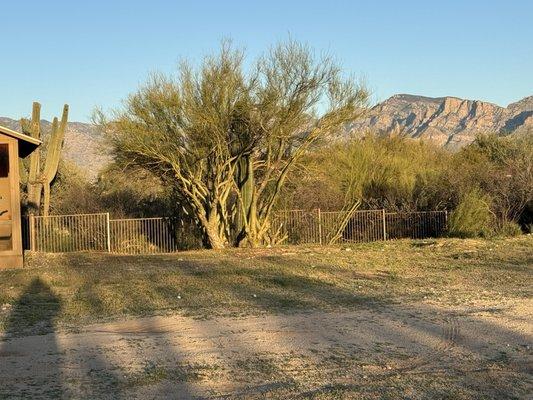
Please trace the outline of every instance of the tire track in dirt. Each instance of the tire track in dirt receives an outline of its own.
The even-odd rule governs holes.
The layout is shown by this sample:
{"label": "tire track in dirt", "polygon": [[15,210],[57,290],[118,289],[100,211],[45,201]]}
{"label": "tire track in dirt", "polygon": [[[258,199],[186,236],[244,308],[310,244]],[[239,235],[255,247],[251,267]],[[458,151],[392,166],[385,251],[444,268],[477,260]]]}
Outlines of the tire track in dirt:
{"label": "tire track in dirt", "polygon": [[[418,357],[402,366],[381,372],[372,373],[368,373],[363,376],[365,380],[378,381],[400,374],[413,373],[424,373],[441,372],[447,368],[433,368],[421,371],[418,371],[430,365],[441,358],[454,349],[459,340],[461,323],[456,316],[450,315],[444,319],[444,324],[442,328],[442,334],[439,343],[430,354]],[[361,385],[354,383],[347,383],[330,383],[318,388],[313,389],[298,393],[296,396],[289,398],[305,398],[319,394],[325,394],[332,391],[341,390],[361,389]]]}
{"label": "tire track in dirt", "polygon": [[386,373],[376,375],[383,376],[388,376],[396,374],[410,372],[425,367],[440,359],[452,350],[456,346],[460,333],[460,323],[457,317],[451,315],[445,319],[445,324],[442,329],[443,333],[440,342],[434,350],[428,355],[419,357],[412,361],[401,367],[392,369]]}
{"label": "tire track in dirt", "polygon": [[[449,315],[443,319],[439,340],[435,347],[428,349],[427,354],[414,358],[395,368],[378,372],[367,372],[361,377],[366,381],[380,381],[399,374],[414,373],[423,373],[442,372],[447,370],[441,367],[435,368],[426,368],[441,359],[455,347],[460,337],[461,324],[458,318],[454,315]],[[267,395],[274,396],[281,391],[287,390],[291,388],[295,391],[291,394],[283,393],[283,398],[305,398],[314,396],[320,394],[326,394],[338,390],[348,390],[352,389],[361,390],[361,383],[341,382],[331,382],[319,387],[303,389],[303,388],[298,389],[294,382],[284,381],[277,381],[269,384],[249,387],[241,391],[217,395],[209,398],[214,399],[241,399]]]}

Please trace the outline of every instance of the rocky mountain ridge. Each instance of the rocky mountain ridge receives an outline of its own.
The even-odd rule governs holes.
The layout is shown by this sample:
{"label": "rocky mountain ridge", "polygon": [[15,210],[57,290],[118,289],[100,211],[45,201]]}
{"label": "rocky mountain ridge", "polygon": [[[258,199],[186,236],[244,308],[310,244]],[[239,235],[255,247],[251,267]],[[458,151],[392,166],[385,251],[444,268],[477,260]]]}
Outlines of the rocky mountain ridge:
{"label": "rocky mountain ridge", "polygon": [[478,133],[495,133],[503,135],[511,134],[520,131],[531,131],[533,127],[533,96],[527,97],[506,107],[501,107],[492,103],[475,100],[466,100],[454,97],[445,97],[435,98],[405,94],[398,94],[374,106],[365,117],[350,124],[347,129],[351,133],[362,131],[371,130],[381,134],[401,133],[409,137],[427,140],[451,149],[457,149],[473,141]]}

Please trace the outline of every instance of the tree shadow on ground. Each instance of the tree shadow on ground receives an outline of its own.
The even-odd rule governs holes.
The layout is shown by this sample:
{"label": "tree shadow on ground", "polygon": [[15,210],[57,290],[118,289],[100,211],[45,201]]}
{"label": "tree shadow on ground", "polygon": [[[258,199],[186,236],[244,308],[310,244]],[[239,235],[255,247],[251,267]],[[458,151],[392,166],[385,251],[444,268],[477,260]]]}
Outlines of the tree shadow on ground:
{"label": "tree shadow on ground", "polygon": [[[62,301],[41,278],[35,277],[30,283],[13,305],[12,309],[4,325],[4,334],[0,342],[0,399],[43,398],[47,399],[70,398],[129,399],[136,388],[161,379],[161,371],[154,369],[150,359],[143,359],[143,354],[132,354],[134,361],[118,357],[114,354],[112,341],[90,340],[72,335],[63,346],[59,346],[56,330],[56,320],[62,309]],[[183,377],[187,378],[188,371],[179,370],[179,375],[170,367],[163,377],[181,379],[179,398],[187,399],[194,398]],[[169,347],[162,350],[168,360],[172,360],[171,364],[179,366],[186,363]],[[141,365],[135,372],[128,371],[130,361]]]}
{"label": "tree shadow on ground", "polygon": [[[19,351],[20,347],[15,345],[18,336],[27,335],[46,335],[46,357],[30,363],[25,371],[26,379],[20,376],[12,377],[4,373],[2,377],[3,382],[0,386],[0,398],[8,398],[13,397],[24,398],[27,394],[29,398],[35,395],[35,389],[30,389],[25,380],[37,376],[41,377],[33,386],[38,388],[41,396],[53,397],[58,398],[62,396],[60,361],[55,333],[55,321],[62,308],[61,300],[51,289],[48,285],[39,278],[34,278],[14,304],[10,314],[5,324],[4,342],[0,346],[0,361],[6,365],[31,357],[34,350],[43,350],[28,348],[23,352]],[[47,371],[43,375],[42,371]]]}
{"label": "tree shadow on ground", "polygon": [[[284,268],[285,258],[268,258],[269,266],[258,273],[252,266],[240,265],[238,271],[224,268],[223,261],[178,260],[174,257],[120,257],[122,264],[111,273],[107,265],[100,266],[108,273],[96,276],[107,284],[106,288],[143,304],[140,315],[160,312],[159,306],[164,303],[174,310],[204,309],[216,304],[219,298],[204,290],[204,283],[217,277],[220,281],[221,299],[232,307],[249,306],[242,314],[249,312],[274,315],[273,311],[324,311],[348,309],[356,315],[342,326],[331,325],[331,330],[314,331],[322,320],[318,312],[316,322],[305,325],[281,319],[268,329],[274,332],[262,348],[254,340],[234,333],[239,320],[213,319],[212,325],[196,320],[190,337],[180,336],[180,326],[158,333],[161,327],[148,322],[144,332],[118,332],[97,333],[93,343],[82,339],[76,346],[78,353],[70,360],[81,371],[80,376],[87,381],[84,393],[87,398],[101,398],[107,393],[112,398],[136,397],[139,393],[155,393],[162,398],[191,398],[194,393],[182,376],[197,348],[187,353],[185,344],[198,343],[197,335],[210,344],[205,352],[219,355],[221,362],[236,372],[252,364],[258,385],[250,380],[238,383],[246,388],[231,394],[229,398],[259,398],[264,390],[274,398],[285,398],[270,386],[273,380],[291,382],[293,371],[285,372],[277,359],[269,357],[268,349],[278,346],[287,358],[299,358],[298,350],[292,355],[294,344],[302,340],[301,347],[307,349],[325,337],[333,346],[336,340],[346,340],[345,352],[348,359],[358,351],[377,372],[362,372],[361,364],[353,363],[354,375],[339,384],[325,374],[328,383],[307,390],[296,388],[304,398],[339,398],[365,393],[370,397],[385,393],[394,398],[395,391],[402,391],[409,398],[407,389],[398,386],[396,375],[408,376],[412,388],[419,383],[426,385],[425,375],[443,383],[441,387],[419,389],[426,395],[432,390],[435,398],[442,398],[455,391],[459,398],[479,393],[481,397],[516,398],[524,384],[512,383],[531,374],[529,366],[522,358],[531,337],[504,325],[479,319],[476,314],[479,310],[468,310],[462,313],[442,307],[419,303],[388,304],[386,295],[360,293],[356,286],[342,286]],[[135,262],[152,272],[135,276],[135,279],[149,279],[151,275],[179,270],[178,280],[170,281],[163,279],[157,284],[158,297],[144,297],[132,281],[122,286],[113,284]],[[73,268],[81,279],[98,309],[106,302],[105,292],[99,291],[88,271],[95,271],[88,255],[85,262]],[[121,369],[125,358],[113,353],[113,347],[103,343],[118,339],[128,341],[128,355],[140,368]],[[358,318],[358,312],[370,304],[372,309],[365,318],[379,317],[376,323]],[[357,278],[372,281],[390,279],[380,275],[367,276],[359,274]],[[227,335],[235,339],[225,347],[220,345],[221,338]],[[195,287],[194,293],[199,299],[194,303],[186,287]],[[393,359],[399,348],[408,359]],[[391,359],[397,363],[389,371],[384,364]],[[316,270],[331,268],[316,260]],[[152,340],[154,332],[165,339],[157,343]],[[466,358],[463,365],[453,358],[458,354]],[[340,370],[345,367],[332,364],[332,369]],[[323,347],[326,359],[332,355]],[[418,351],[411,344],[418,341]],[[175,383],[166,390],[168,381]],[[373,344],[361,350],[369,341]]]}

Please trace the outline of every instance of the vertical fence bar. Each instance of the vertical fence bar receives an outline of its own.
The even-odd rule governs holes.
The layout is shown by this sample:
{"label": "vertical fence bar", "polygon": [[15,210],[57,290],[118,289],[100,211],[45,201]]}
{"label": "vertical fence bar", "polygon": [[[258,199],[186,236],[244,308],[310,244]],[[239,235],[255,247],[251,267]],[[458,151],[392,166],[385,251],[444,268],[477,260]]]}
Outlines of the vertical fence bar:
{"label": "vertical fence bar", "polygon": [[318,228],[319,244],[322,245],[322,226],[321,211],[319,207],[317,210],[318,224]]}
{"label": "vertical fence bar", "polygon": [[35,227],[35,217],[33,213],[31,214],[30,214],[29,218],[30,224],[29,222],[30,240],[30,249],[31,251],[35,251],[36,246],[35,240],[36,236]]}
{"label": "vertical fence bar", "polygon": [[385,216],[385,209],[384,209],[382,210],[381,211],[381,219],[383,226],[383,240],[387,240],[387,219]]}
{"label": "vertical fence bar", "polygon": [[108,211],[105,215],[106,231],[107,241],[106,239],[107,247],[107,251],[110,252],[111,252],[111,239],[110,220],[110,215]]}

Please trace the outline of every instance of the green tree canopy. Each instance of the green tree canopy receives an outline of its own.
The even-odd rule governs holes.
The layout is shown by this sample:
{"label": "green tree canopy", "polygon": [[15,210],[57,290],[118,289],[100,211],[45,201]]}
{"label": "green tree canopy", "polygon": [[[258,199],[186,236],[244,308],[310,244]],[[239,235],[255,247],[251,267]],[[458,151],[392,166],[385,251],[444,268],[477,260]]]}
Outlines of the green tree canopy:
{"label": "green tree canopy", "polygon": [[245,70],[245,54],[225,42],[218,54],[206,57],[198,69],[185,62],[180,65],[177,76],[154,75],[135,93],[128,98],[123,109],[115,111],[110,119],[102,123],[109,135],[115,160],[122,165],[148,169],[168,185],[173,185],[182,203],[195,218],[204,234],[206,244],[213,248],[246,244],[254,246],[268,242],[272,209],[291,170],[312,145],[339,132],[345,124],[363,114],[368,98],[367,91],[353,80],[344,78],[340,69],[330,57],[318,57],[306,46],[290,41],[273,48]]}

